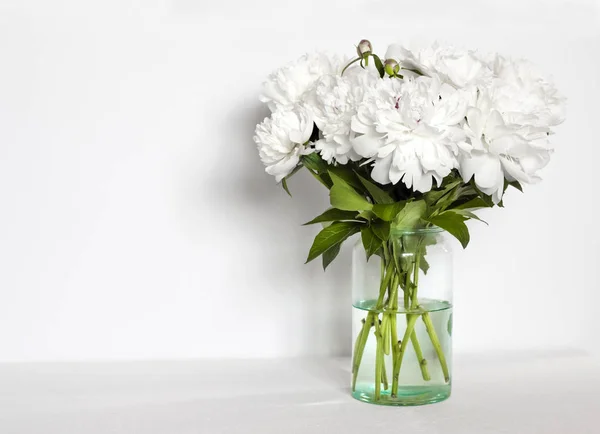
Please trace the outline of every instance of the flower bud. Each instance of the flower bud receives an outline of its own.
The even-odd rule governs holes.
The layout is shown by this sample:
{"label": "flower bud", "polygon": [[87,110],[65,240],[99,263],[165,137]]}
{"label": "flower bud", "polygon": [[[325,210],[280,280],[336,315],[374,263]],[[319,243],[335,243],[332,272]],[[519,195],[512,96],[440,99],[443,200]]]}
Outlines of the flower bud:
{"label": "flower bud", "polygon": [[394,76],[395,75],[399,72],[400,68],[400,67],[397,61],[393,59],[386,59],[384,63],[385,72],[390,76]]}
{"label": "flower bud", "polygon": [[364,39],[359,42],[359,43],[357,47],[357,53],[359,57],[363,57],[366,54],[370,54],[372,51],[372,46],[369,40]]}

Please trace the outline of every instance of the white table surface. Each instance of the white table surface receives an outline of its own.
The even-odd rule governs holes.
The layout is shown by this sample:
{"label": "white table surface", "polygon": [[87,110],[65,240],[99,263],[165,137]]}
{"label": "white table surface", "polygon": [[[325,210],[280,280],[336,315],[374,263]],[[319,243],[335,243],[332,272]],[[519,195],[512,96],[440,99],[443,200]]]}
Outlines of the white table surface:
{"label": "white table surface", "polygon": [[102,433],[119,434],[278,433],[328,433],[485,434],[489,433],[544,434],[600,434],[600,359],[571,351],[541,353],[458,356],[454,362],[453,396],[446,402],[420,407],[392,408],[365,404],[351,399],[348,388],[349,372],[347,359],[310,359],[227,361],[185,361],[106,363],[0,364],[0,434],[97,434]]}

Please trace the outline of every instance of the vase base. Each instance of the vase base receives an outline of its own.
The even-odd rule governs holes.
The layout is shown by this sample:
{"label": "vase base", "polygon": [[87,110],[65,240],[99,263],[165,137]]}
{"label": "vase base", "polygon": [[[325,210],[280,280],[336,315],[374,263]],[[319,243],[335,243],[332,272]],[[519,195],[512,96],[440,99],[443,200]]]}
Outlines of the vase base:
{"label": "vase base", "polygon": [[449,398],[451,394],[451,386],[447,383],[446,385],[428,386],[408,386],[400,388],[396,397],[392,397],[390,391],[382,390],[380,398],[376,400],[373,390],[357,390],[352,392],[352,396],[359,401],[377,405],[390,406],[413,406],[430,404],[440,402]]}

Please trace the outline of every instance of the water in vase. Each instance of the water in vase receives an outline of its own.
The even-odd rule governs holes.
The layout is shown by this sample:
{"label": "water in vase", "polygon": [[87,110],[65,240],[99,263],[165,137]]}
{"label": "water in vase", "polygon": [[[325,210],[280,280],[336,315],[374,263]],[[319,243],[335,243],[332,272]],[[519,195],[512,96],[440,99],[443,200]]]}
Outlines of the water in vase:
{"label": "water in vase", "polygon": [[[353,397],[363,401],[386,405],[418,405],[441,401],[450,396],[452,345],[452,306],[449,302],[426,299],[419,299],[418,308],[407,311],[401,306],[397,312],[375,310],[376,300],[365,300],[354,303],[352,316],[354,349],[353,356]],[[369,329],[363,345],[358,345],[362,331]],[[357,354],[357,348],[364,348],[361,354]],[[367,321],[371,327],[364,327]],[[380,379],[378,387],[376,378]]]}

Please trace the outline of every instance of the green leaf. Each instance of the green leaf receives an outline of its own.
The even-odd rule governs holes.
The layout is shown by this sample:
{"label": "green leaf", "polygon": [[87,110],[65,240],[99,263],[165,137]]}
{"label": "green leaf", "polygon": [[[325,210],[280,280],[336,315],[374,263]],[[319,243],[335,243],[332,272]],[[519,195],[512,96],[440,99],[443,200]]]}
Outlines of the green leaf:
{"label": "green leaf", "polygon": [[446,195],[453,189],[464,182],[461,180],[457,180],[450,183],[439,190],[432,190],[425,194],[424,198],[427,204],[433,204],[437,202]]}
{"label": "green leaf", "polygon": [[330,193],[330,202],[333,207],[341,210],[354,211],[372,210],[373,205],[370,203],[347,183],[343,179],[332,173],[329,173],[334,184],[331,188]]}
{"label": "green leaf", "polygon": [[481,199],[486,203],[488,207],[492,207],[495,205],[491,196],[484,193],[477,187],[474,181],[473,177],[470,182],[471,186]]}
{"label": "green leaf", "polygon": [[323,270],[325,271],[331,262],[336,258],[340,251],[341,247],[341,243],[335,245],[326,251],[322,254],[322,260]]}
{"label": "green leaf", "polygon": [[285,178],[283,178],[281,182],[281,185],[282,187],[289,196],[292,197],[292,196],[288,188],[287,183],[287,179]]}
{"label": "green leaf", "polygon": [[362,218],[370,222],[372,220],[376,218],[375,214],[370,210],[364,210],[357,214],[357,217]]}
{"label": "green leaf", "polygon": [[313,171],[319,174],[327,173],[328,168],[328,164],[322,159],[318,153],[314,152],[313,153],[306,155],[302,157],[302,162],[304,166]]}
{"label": "green leaf", "polygon": [[375,184],[371,182],[363,177],[357,174],[359,180],[366,189],[373,199],[375,203],[380,204],[389,204],[394,203],[394,199],[386,192]]}
{"label": "green leaf", "polygon": [[317,180],[329,189],[332,187],[333,183],[328,173],[328,164],[322,159],[318,153],[312,153],[302,157],[302,163]]}
{"label": "green leaf", "polygon": [[360,229],[361,224],[356,222],[334,222],[334,223],[321,230],[317,235],[310,250],[306,263],[311,261],[328,250],[336,245],[341,243],[350,236],[358,232]]}
{"label": "green leaf", "polygon": [[373,212],[381,219],[388,222],[393,220],[406,205],[407,203],[406,201],[397,202],[388,204],[377,204],[373,205]]}
{"label": "green leaf", "polygon": [[292,196],[287,185],[287,180],[289,179],[303,167],[303,165],[302,164],[298,164],[292,171],[292,172],[282,179],[281,184],[282,187],[291,198]]}
{"label": "green leaf", "polygon": [[477,220],[488,225],[490,225],[488,223],[469,210],[463,209],[455,209],[447,211],[449,212],[453,212],[461,215],[468,218]]}
{"label": "green leaf", "polygon": [[347,211],[341,210],[334,208],[330,208],[320,215],[316,217],[303,225],[309,225],[317,223],[334,221],[355,220],[357,217],[357,213],[354,211]]}
{"label": "green leaf", "polygon": [[343,180],[349,185],[353,187],[360,192],[364,191],[364,187],[358,177],[356,173],[351,169],[346,166],[332,166],[328,168],[328,172],[332,178],[334,176]]}
{"label": "green leaf", "polygon": [[452,209],[462,210],[460,209],[468,210],[474,210],[484,208],[488,208],[489,206],[488,202],[484,201],[481,197],[478,196],[474,198],[456,206],[451,208]]}
{"label": "green leaf", "polygon": [[521,192],[523,192],[522,185],[517,181],[507,182],[509,181],[505,180],[505,191],[508,186],[511,186]]}
{"label": "green leaf", "polygon": [[333,185],[333,181],[332,183],[331,179],[327,173],[319,174],[316,173],[310,170],[309,171],[315,178],[316,179],[327,188],[330,189]]}
{"label": "green leaf", "polygon": [[457,238],[463,247],[464,249],[468,245],[470,238],[468,229],[464,222],[467,218],[461,215],[450,211],[447,211],[437,216],[428,218],[427,220],[437,226],[445,230]]}
{"label": "green leaf", "polygon": [[378,220],[371,225],[371,227],[374,233],[377,237],[383,241],[387,241],[389,239],[390,229],[390,223],[382,220]]}
{"label": "green leaf", "polygon": [[417,201],[408,202],[404,208],[399,212],[394,220],[393,227],[395,229],[410,229],[415,228],[418,224],[420,220],[424,215],[427,209],[427,206],[424,200],[419,200]]}
{"label": "green leaf", "polygon": [[380,75],[380,78],[383,78],[385,75],[385,70],[380,58],[377,55],[373,54],[372,53],[372,57],[374,58],[375,65]]}
{"label": "green leaf", "polygon": [[361,229],[361,236],[363,245],[367,256],[367,260],[380,249],[383,243],[381,239],[376,236],[371,228],[367,226],[363,226]]}

